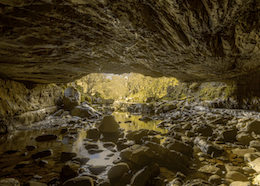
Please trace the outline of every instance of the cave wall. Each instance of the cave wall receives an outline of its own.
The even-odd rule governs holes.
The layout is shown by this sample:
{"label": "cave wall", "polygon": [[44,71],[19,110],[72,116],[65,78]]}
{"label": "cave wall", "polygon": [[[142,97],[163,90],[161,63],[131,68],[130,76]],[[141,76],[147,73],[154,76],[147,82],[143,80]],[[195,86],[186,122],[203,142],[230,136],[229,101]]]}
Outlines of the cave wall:
{"label": "cave wall", "polygon": [[62,97],[63,88],[53,85],[36,84],[26,83],[26,84],[19,82],[6,79],[0,79],[0,121],[8,122],[7,123],[9,126],[28,125],[34,122],[42,120],[46,116],[58,110],[58,106],[62,103],[61,97]]}
{"label": "cave wall", "polygon": [[153,76],[173,76],[185,82],[200,81],[227,81],[242,76],[247,76],[254,72],[258,73],[260,64],[259,37],[259,14],[260,2],[256,0],[162,0],[57,0],[0,0],[0,77],[23,81],[32,81],[40,83],[55,83],[70,82],[91,72],[111,72],[116,73],[137,72]]}

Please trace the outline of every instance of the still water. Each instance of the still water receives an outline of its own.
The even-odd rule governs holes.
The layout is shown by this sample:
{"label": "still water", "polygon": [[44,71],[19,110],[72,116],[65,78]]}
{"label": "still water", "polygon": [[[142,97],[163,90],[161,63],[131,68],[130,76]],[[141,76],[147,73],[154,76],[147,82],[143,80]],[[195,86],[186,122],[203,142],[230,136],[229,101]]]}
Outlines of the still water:
{"label": "still water", "polygon": [[[48,175],[54,176],[59,174],[64,164],[60,162],[60,157],[62,152],[73,152],[77,153],[79,157],[89,157],[90,159],[85,166],[87,173],[88,171],[88,167],[95,166],[111,166],[114,161],[118,159],[120,152],[116,151],[116,146],[112,149],[105,148],[102,141],[98,140],[97,143],[102,152],[95,154],[89,154],[85,148],[86,138],[86,128],[68,128],[68,132],[64,134],[60,134],[61,128],[57,127],[55,128],[36,130],[22,130],[14,131],[6,135],[0,136],[0,179],[6,177],[14,177],[21,180],[22,183],[29,180],[34,179],[37,181],[43,182],[50,178],[43,179]],[[128,113],[113,113],[117,122],[120,123],[120,127],[127,131],[131,130],[132,131],[142,129],[146,129],[158,131],[165,134],[168,131],[155,126],[161,121],[151,121],[146,123],[139,120],[140,115],[131,115]],[[53,149],[53,155],[43,158],[49,162],[46,167],[37,167],[34,160],[32,160],[31,155],[46,149]],[[56,134],[58,139],[46,142],[37,142],[34,138],[44,134]],[[22,162],[26,162],[28,169],[17,169],[17,164]],[[30,145],[36,147],[36,149],[28,152],[25,147]],[[11,150],[15,152],[11,154],[4,153]],[[38,177],[34,178],[36,174]]]}

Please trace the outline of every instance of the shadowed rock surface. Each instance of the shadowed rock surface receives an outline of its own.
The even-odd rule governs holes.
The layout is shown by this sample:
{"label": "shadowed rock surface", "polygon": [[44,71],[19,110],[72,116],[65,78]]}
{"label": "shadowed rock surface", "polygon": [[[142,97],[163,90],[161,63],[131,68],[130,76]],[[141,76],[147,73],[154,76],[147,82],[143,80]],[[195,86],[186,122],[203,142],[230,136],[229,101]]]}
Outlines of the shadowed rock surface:
{"label": "shadowed rock surface", "polygon": [[[41,83],[53,83],[69,82],[92,72],[105,72],[122,73],[131,71],[153,76],[173,76],[183,81],[214,81],[236,79],[242,76],[244,80],[241,84],[257,84],[256,80],[252,82],[251,73],[259,71],[260,60],[259,43],[259,14],[260,2],[249,0],[204,1],[200,0],[191,1],[183,0],[165,0],[161,1],[153,0],[146,1],[132,0],[91,0],[87,1],[83,0],[0,0],[0,52],[1,56],[0,65],[1,77],[22,81],[31,81]],[[258,86],[252,89],[258,89]]]}

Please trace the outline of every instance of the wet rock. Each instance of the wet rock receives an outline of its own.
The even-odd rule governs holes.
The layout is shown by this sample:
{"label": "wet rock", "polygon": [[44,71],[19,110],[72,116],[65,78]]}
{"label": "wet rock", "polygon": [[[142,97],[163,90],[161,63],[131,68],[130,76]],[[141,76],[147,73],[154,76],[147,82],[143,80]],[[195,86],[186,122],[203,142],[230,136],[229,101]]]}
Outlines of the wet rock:
{"label": "wet rock", "polygon": [[94,174],[94,175],[98,175],[105,171],[106,171],[106,166],[92,166],[90,167],[89,168],[90,172]]}
{"label": "wet rock", "polygon": [[260,150],[260,140],[252,140],[251,142],[250,140],[249,146],[250,148],[254,148],[258,150],[259,152]]}
{"label": "wet rock", "polygon": [[5,178],[0,180],[0,185],[3,186],[20,186],[20,182],[17,180],[13,178]]}
{"label": "wet rock", "polygon": [[209,155],[213,155],[215,157],[220,156],[224,151],[224,150],[217,146],[212,144],[209,142],[200,137],[196,137],[194,141],[194,144],[198,146],[201,150],[204,153]]}
{"label": "wet rock", "polygon": [[223,136],[223,140],[226,142],[234,142],[236,140],[236,136],[238,131],[237,128],[234,128],[230,129],[225,129],[221,131],[219,135]]}
{"label": "wet rock", "polygon": [[250,133],[253,132],[256,134],[260,134],[260,121],[256,120],[249,122],[246,124],[245,131]]}
{"label": "wet rock", "polygon": [[221,177],[218,175],[213,175],[209,177],[208,181],[213,184],[216,185],[220,185],[222,181]]}
{"label": "wet rock", "polygon": [[33,145],[29,145],[31,146],[26,146],[26,150],[29,151],[35,150],[37,147]]}
{"label": "wet rock", "polygon": [[244,172],[251,174],[257,172],[255,170],[250,167],[244,167],[242,168]]}
{"label": "wet rock", "polygon": [[158,144],[151,142],[147,141],[146,143],[145,141],[145,146],[149,147],[152,151],[153,152],[155,153],[153,162],[155,162],[159,164],[160,166],[168,168],[168,169],[176,171],[176,170],[186,174],[188,171],[188,167],[190,163],[190,158],[180,153],[173,150],[170,150]]}
{"label": "wet rock", "polygon": [[85,147],[87,150],[92,149],[99,149],[99,147],[96,143],[92,142],[87,142],[83,144],[85,145]]}
{"label": "wet rock", "polygon": [[37,137],[35,140],[38,142],[43,142],[52,140],[56,140],[57,139],[57,135],[51,134],[45,134],[47,135],[42,135]]}
{"label": "wet rock", "polygon": [[233,166],[226,164],[225,163],[225,168],[227,172],[234,171],[236,171],[242,173],[244,172],[240,166]]}
{"label": "wet rock", "polygon": [[251,141],[255,139],[251,136],[251,134],[244,132],[242,132],[238,134],[237,133],[236,140],[244,145],[248,145],[250,142]]}
{"label": "wet rock", "polygon": [[233,182],[228,186],[251,186],[251,182],[247,181],[242,182],[244,181],[235,181]]}
{"label": "wet rock", "polygon": [[146,166],[142,169],[135,173],[136,174],[132,177],[130,185],[133,186],[145,186],[149,181],[150,180],[151,180],[160,173],[159,165],[154,163],[153,163],[148,166]]}
{"label": "wet rock", "polygon": [[245,157],[243,156],[247,153],[253,153],[258,151],[254,148],[250,148],[246,149],[234,148],[236,149],[232,149],[232,153],[237,155],[239,157]]}
{"label": "wet rock", "polygon": [[115,120],[114,116],[110,115],[106,116],[104,116],[101,122],[98,126],[99,131],[102,133],[115,133],[119,132],[119,125]]}
{"label": "wet rock", "polygon": [[139,143],[137,144],[141,143],[141,139],[146,136],[148,136],[148,131],[146,130],[138,130],[140,131],[136,131],[133,135],[133,141],[134,139],[135,143]]}
{"label": "wet rock", "polygon": [[77,162],[81,165],[85,165],[90,159],[89,157],[76,157],[71,159],[73,160],[71,161],[76,161]]}
{"label": "wet rock", "polygon": [[256,159],[248,163],[250,167],[256,171],[256,172],[260,173],[260,158],[256,158]]}
{"label": "wet rock", "polygon": [[168,148],[170,150],[174,150],[190,157],[193,157],[193,148],[189,145],[186,144],[181,141],[174,139],[172,139],[168,142],[166,142],[166,148]]}
{"label": "wet rock", "polygon": [[135,143],[132,141],[128,141],[126,142],[118,142],[117,145],[117,149],[120,151],[129,147],[133,146]]}
{"label": "wet rock", "polygon": [[127,163],[118,163],[109,170],[107,175],[109,180],[110,180],[111,184],[112,183],[116,182],[114,181],[120,179],[123,175],[129,171],[130,169]]}
{"label": "wet rock", "polygon": [[191,179],[193,180],[189,180],[185,182],[182,186],[212,186],[214,185],[209,182],[201,179]]}
{"label": "wet rock", "polygon": [[204,173],[211,174],[215,174],[220,175],[221,173],[221,172],[220,168],[210,165],[204,165],[203,167],[199,168],[199,170],[197,171]]}
{"label": "wet rock", "polygon": [[155,155],[151,150],[150,148],[145,146],[139,145],[134,145],[130,147],[121,151],[120,156],[122,159],[126,159],[131,161],[137,164],[138,165],[143,166],[147,164],[147,163],[151,161],[151,160]]}
{"label": "wet rock", "polygon": [[234,181],[248,181],[247,177],[243,174],[239,172],[235,171],[229,171],[225,176],[225,177]]}
{"label": "wet rock", "polygon": [[98,149],[90,148],[92,149],[88,149],[88,153],[92,155],[93,154],[97,154],[103,152],[103,150],[102,149]]}
{"label": "wet rock", "polygon": [[76,106],[80,105],[81,95],[81,93],[74,88],[73,87],[69,87],[64,90],[64,96],[63,98],[64,110],[67,110],[71,112]]}
{"label": "wet rock", "polygon": [[89,129],[87,132],[87,138],[93,139],[93,140],[97,141],[100,137],[100,133],[98,129],[96,128],[91,128],[93,129]]}
{"label": "wet rock", "polygon": [[116,146],[116,144],[112,142],[104,142],[103,145],[105,148],[112,148]]}
{"label": "wet rock", "polygon": [[68,161],[77,156],[77,153],[69,152],[62,152],[61,155],[60,161],[63,162],[64,162]]}
{"label": "wet rock", "polygon": [[212,127],[210,125],[206,124],[196,124],[195,126],[194,124],[193,131],[202,135],[203,136],[211,136],[213,131]]}
{"label": "wet rock", "polygon": [[47,184],[34,181],[29,181],[25,183],[24,186],[47,186]]}
{"label": "wet rock", "polygon": [[83,177],[73,178],[72,178],[63,183],[62,186],[94,186],[94,182],[92,178],[87,176],[81,176]]}
{"label": "wet rock", "polygon": [[78,170],[80,167],[80,165],[74,162],[70,161],[69,162],[65,162],[67,163],[62,167],[62,170],[60,174],[60,177],[63,182],[71,178],[73,178],[77,176],[78,174]]}
{"label": "wet rock", "polygon": [[160,139],[156,138],[158,137],[152,136],[143,136],[145,137],[141,138],[141,142],[144,143],[147,141],[148,141],[160,144]]}
{"label": "wet rock", "polygon": [[52,149],[49,149],[45,150],[38,152],[37,153],[32,155],[31,157],[34,159],[42,158],[48,156],[52,155],[53,153]]}
{"label": "wet rock", "polygon": [[146,123],[152,120],[153,119],[147,116],[143,116],[142,118],[139,118],[139,120],[145,122]]}
{"label": "wet rock", "polygon": [[77,116],[83,118],[96,118],[102,115],[102,114],[98,112],[90,106],[86,104],[81,104],[83,105],[77,106],[71,111],[71,115],[73,116]]}

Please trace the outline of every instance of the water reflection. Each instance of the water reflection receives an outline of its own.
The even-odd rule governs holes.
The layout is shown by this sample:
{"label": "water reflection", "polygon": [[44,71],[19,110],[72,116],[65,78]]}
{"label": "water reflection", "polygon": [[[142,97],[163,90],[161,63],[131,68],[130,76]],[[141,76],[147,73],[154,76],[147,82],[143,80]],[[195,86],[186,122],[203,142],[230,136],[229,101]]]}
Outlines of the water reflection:
{"label": "water reflection", "polygon": [[142,121],[138,120],[143,116],[139,115],[132,115],[128,113],[126,113],[114,112],[113,115],[114,115],[117,122],[121,122],[119,126],[127,131],[131,130],[132,131],[143,129],[153,130],[158,131],[162,133],[166,133],[168,131],[165,129],[157,128],[157,124],[158,124],[162,121],[158,120],[154,121],[153,120],[146,123]]}

